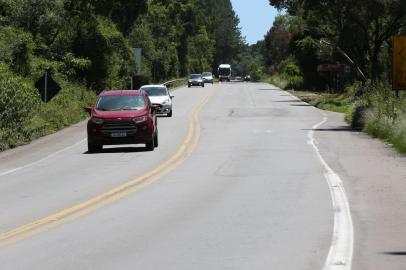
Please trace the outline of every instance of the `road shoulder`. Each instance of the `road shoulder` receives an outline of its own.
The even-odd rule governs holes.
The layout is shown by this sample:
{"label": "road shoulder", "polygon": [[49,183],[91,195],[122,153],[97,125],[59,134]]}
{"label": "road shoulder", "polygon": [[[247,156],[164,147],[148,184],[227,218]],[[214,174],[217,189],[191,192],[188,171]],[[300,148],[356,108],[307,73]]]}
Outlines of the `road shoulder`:
{"label": "road shoulder", "polygon": [[7,171],[16,169],[22,166],[26,166],[29,164],[45,158],[57,152],[81,143],[85,143],[86,133],[86,127],[87,119],[78,123],[49,135],[42,137],[27,144],[13,149],[10,149],[0,153],[0,175],[7,173]]}
{"label": "road shoulder", "polygon": [[325,112],[328,116],[328,121],[316,131],[315,136],[322,154],[334,170],[342,177],[349,199],[354,222],[355,238],[353,269],[403,269],[406,262],[406,257],[398,254],[405,254],[406,249],[403,238],[406,218],[402,207],[406,202],[403,192],[406,188],[406,158],[398,154],[390,147],[375,139],[370,138],[364,133],[352,130],[344,121],[341,113]]}

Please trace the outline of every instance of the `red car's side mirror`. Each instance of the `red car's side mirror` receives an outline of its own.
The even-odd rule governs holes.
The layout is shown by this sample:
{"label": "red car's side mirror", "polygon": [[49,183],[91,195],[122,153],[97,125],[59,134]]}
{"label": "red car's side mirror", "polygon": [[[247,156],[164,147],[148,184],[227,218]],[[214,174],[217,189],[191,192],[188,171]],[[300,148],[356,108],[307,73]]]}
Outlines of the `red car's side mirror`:
{"label": "red car's side mirror", "polygon": [[84,105],[83,110],[89,114],[90,116],[93,108],[92,106],[91,106],[85,106]]}

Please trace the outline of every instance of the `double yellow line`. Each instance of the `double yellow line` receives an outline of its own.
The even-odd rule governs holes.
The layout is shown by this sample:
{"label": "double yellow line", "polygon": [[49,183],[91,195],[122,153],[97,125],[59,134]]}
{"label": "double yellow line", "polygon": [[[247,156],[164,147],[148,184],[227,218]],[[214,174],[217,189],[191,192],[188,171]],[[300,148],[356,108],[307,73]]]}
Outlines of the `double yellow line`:
{"label": "double yellow line", "polygon": [[200,138],[200,128],[199,115],[203,108],[214,93],[214,88],[205,97],[202,101],[193,111],[189,117],[189,123],[188,132],[185,139],[173,156],[156,168],[138,177],[112,189],[102,194],[76,205],[28,224],[22,226],[4,233],[0,233],[0,247],[4,247],[25,239],[45,232],[60,225],[79,218],[98,209],[111,204],[116,201],[127,196],[132,193],[156,181],[173,170],[189,158],[196,148]]}

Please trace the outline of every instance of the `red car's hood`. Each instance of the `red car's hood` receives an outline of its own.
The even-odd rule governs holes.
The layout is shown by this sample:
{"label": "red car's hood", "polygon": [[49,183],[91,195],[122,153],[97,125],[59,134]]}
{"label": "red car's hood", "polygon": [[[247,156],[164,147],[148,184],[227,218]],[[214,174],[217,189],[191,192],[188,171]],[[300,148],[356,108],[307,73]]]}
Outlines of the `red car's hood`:
{"label": "red car's hood", "polygon": [[143,108],[145,109],[135,110],[131,110],[111,111],[105,111],[94,109],[92,111],[92,116],[94,117],[107,119],[122,118],[135,118],[133,117],[143,116],[147,114],[147,109]]}

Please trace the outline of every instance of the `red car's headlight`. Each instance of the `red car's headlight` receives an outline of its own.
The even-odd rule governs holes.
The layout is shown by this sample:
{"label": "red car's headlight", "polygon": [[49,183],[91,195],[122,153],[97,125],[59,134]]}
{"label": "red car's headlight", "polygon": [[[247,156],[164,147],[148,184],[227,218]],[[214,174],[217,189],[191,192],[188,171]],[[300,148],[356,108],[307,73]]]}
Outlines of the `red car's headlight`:
{"label": "red car's headlight", "polygon": [[140,123],[144,122],[148,119],[147,116],[139,116],[141,117],[136,117],[132,119],[135,123]]}
{"label": "red car's headlight", "polygon": [[93,123],[101,125],[99,124],[103,124],[104,120],[100,118],[94,117],[92,117],[91,120]]}

